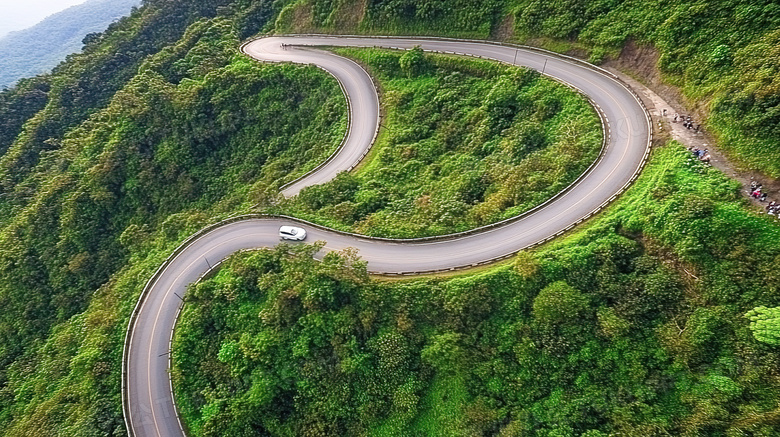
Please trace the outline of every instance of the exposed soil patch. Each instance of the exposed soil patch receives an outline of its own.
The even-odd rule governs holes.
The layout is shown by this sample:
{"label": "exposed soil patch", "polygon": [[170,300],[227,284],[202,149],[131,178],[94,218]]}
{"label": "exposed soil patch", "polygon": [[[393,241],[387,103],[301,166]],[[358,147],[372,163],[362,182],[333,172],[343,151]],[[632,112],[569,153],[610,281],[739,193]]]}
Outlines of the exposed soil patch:
{"label": "exposed soil patch", "polygon": [[[654,47],[638,45],[633,41],[629,41],[623,49],[618,59],[607,62],[603,66],[612,70],[617,69],[639,80],[645,85],[649,87],[672,107],[677,108],[689,107],[689,103],[677,88],[668,84],[664,81],[661,73],[657,66],[660,55]],[[701,119],[703,114],[697,114],[697,118]]]}
{"label": "exposed soil patch", "polygon": [[490,40],[500,41],[504,41],[511,40],[515,35],[514,28],[515,30],[515,18],[514,14],[509,14],[495,27],[491,33]]}
{"label": "exposed soil patch", "polygon": [[365,15],[368,0],[346,0],[334,13],[334,29],[339,33],[354,33],[354,32],[362,21]]}
{"label": "exposed soil patch", "polygon": [[[655,48],[648,46],[639,46],[629,41],[618,59],[601,65],[618,76],[638,93],[651,113],[657,136],[665,137],[676,140],[689,148],[707,149],[711,157],[710,164],[741,183],[743,195],[751,200],[754,205],[763,209],[771,200],[780,201],[780,180],[773,179],[753,171],[745,170],[729,160],[717,146],[716,140],[703,129],[696,130],[695,126],[701,123],[708,115],[700,108],[692,107],[677,88],[664,82],[657,66],[659,55]],[[764,203],[750,197],[750,184],[755,180],[762,184],[768,196]],[[687,128],[682,122],[690,115],[694,128]],[[673,121],[678,114],[677,122]]]}
{"label": "exposed soil patch", "polygon": [[297,32],[306,32],[314,30],[313,19],[313,13],[312,9],[310,5],[301,5],[296,7],[294,11],[293,22],[294,30]]}

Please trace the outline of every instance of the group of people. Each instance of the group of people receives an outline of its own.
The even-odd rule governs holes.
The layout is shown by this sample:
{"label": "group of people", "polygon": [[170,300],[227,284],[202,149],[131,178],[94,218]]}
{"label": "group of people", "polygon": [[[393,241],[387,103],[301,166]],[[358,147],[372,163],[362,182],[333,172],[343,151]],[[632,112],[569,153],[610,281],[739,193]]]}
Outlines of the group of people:
{"label": "group of people", "polygon": [[780,219],[780,203],[773,201],[771,201],[766,207],[767,213],[770,215],[774,216],[779,219]]}
{"label": "group of people", "polygon": [[761,202],[765,201],[767,197],[767,193],[763,191],[763,185],[752,179],[750,187],[750,196],[755,199],[757,199]]}
{"label": "group of people", "polygon": [[[750,197],[761,202],[766,202],[768,194],[764,189],[762,184],[755,180],[751,180],[749,192]],[[708,165],[710,164],[711,157],[707,148],[701,149],[697,147],[689,147],[688,149],[694,156],[698,160]],[[700,124],[694,125],[690,116],[685,117],[675,113],[672,121],[676,123],[682,119],[683,126],[690,130],[693,129],[699,133]],[[768,214],[773,216],[780,220],[780,202],[774,201],[770,201],[765,208]],[[666,116],[668,110],[664,109],[662,114]]]}
{"label": "group of people", "polygon": [[701,161],[707,164],[709,164],[711,159],[708,149],[690,148],[689,149],[696,158]]}
{"label": "group of people", "polygon": [[692,129],[696,132],[699,132],[701,124],[695,124],[693,123],[691,116],[683,116],[676,113],[674,115],[673,122],[676,123],[680,120],[682,120],[683,127],[684,127],[690,130]]}
{"label": "group of people", "polygon": [[[751,180],[750,189],[750,196],[760,202],[766,202],[768,194],[763,188],[762,184],[754,180]],[[775,201],[770,201],[765,208],[765,209],[769,215],[776,217],[778,219],[780,219],[780,203]]]}
{"label": "group of people", "polygon": [[[698,133],[701,128],[701,123],[694,123],[691,116],[686,116],[675,113],[672,120],[674,123],[678,123],[678,121],[682,121],[683,127],[684,127],[690,130],[693,130]],[[667,109],[663,109],[662,115],[667,116]]]}

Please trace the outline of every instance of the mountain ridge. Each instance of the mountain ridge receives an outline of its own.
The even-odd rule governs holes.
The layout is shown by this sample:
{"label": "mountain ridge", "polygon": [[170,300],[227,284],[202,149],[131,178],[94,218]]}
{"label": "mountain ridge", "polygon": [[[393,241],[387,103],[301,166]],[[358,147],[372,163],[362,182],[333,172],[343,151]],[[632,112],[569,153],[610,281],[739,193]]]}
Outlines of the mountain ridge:
{"label": "mountain ridge", "polygon": [[37,24],[25,29],[11,32],[0,38],[0,87],[9,87],[22,78],[46,73],[63,61],[68,54],[80,51],[83,45],[82,41],[90,33],[102,31],[115,20],[131,13],[131,8],[140,5],[140,0],[90,0],[82,4],[73,6],[49,16]]}

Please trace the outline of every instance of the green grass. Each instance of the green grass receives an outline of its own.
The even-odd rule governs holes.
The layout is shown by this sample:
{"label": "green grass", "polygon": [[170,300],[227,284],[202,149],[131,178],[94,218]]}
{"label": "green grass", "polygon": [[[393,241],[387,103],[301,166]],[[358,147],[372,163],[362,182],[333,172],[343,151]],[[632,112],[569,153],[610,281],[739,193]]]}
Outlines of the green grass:
{"label": "green grass", "polygon": [[464,377],[459,375],[453,376],[438,374],[433,378],[430,387],[421,401],[419,414],[411,427],[413,435],[424,435],[434,437],[448,437],[458,434],[453,434],[452,429],[460,428],[458,424],[464,421],[464,406],[468,403],[469,395],[464,382]]}

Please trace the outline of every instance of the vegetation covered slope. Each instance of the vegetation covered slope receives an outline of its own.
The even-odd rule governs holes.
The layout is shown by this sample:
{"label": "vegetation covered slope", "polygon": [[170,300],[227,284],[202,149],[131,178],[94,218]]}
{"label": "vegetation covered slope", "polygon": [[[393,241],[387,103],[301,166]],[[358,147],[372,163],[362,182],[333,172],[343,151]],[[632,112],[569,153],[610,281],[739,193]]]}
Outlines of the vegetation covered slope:
{"label": "vegetation covered slope", "polygon": [[317,221],[332,227],[376,236],[410,238],[464,231],[515,216],[540,204],[567,187],[594,162],[602,147],[602,131],[599,118],[587,99],[568,88],[542,77],[536,71],[506,67],[493,62],[436,55],[425,55],[418,49],[404,54],[378,50],[344,50],[340,51],[366,64],[377,79],[383,95],[383,129],[365,165],[353,174],[343,174],[331,183],[306,188],[296,197],[277,204],[269,210]]}
{"label": "vegetation covered slope", "polygon": [[300,0],[290,4],[281,14],[276,27],[283,31],[321,31],[408,34],[439,34],[470,37],[507,39],[535,44],[545,44],[544,38],[556,40],[548,46],[557,50],[588,51],[590,60],[599,63],[608,56],[615,56],[628,41],[652,45],[660,52],[659,66],[668,81],[680,87],[691,102],[712,115],[707,124],[720,138],[721,145],[747,166],[776,178],[780,177],[780,63],[780,6],[775,0],[564,0],[558,1],[536,0],[343,0]]}
{"label": "vegetation covered slope", "polygon": [[690,160],[690,154],[676,144],[657,151],[645,172],[619,203],[584,229],[560,242],[518,255],[513,263],[473,276],[382,283],[368,278],[363,264],[353,256],[328,255],[320,264],[310,257],[317,247],[282,248],[235,256],[214,278],[195,286],[189,291],[174,342],[174,385],[188,427],[197,436],[240,436],[250,429],[257,435],[336,435],[677,436],[775,435],[779,381],[776,374],[778,347],[756,341],[744,314],[757,304],[780,305],[780,228],[775,220],[745,211],[735,184],[716,171]]}
{"label": "vegetation covered slope", "polygon": [[56,149],[45,153],[23,181],[4,193],[2,211],[5,217],[0,232],[0,305],[4,309],[0,315],[0,428],[8,435],[47,435],[51,432],[76,435],[124,433],[119,396],[121,346],[127,316],[145,281],[176,245],[201,226],[250,207],[257,191],[279,185],[316,166],[335,150],[346,130],[346,103],[335,79],[316,68],[258,64],[237,53],[238,39],[232,26],[223,20],[196,22],[178,44],[145,61],[138,74],[112,98],[110,103],[64,136]]}
{"label": "vegetation covered slope", "polygon": [[[144,6],[131,15],[112,24],[101,34],[92,36],[82,53],[71,55],[48,76],[22,81],[18,86],[0,93],[0,150],[4,155],[0,160],[0,190],[8,191],[26,177],[30,169],[35,166],[43,152],[57,148],[66,132],[87,119],[90,115],[107,106],[113,96],[138,74],[139,68],[146,57],[179,43],[186,43],[185,30],[198,20],[227,15],[238,38],[242,39],[261,30],[275,14],[274,4],[263,1],[254,3],[250,0],[236,1],[228,0],[190,1],[144,0]],[[196,62],[208,64],[213,61],[202,55]]]}
{"label": "vegetation covered slope", "polygon": [[[334,145],[343,131],[343,109],[336,84],[319,72],[287,67],[261,67],[235,58],[236,43],[262,30],[286,29],[317,13],[328,29],[384,33],[414,31],[400,25],[411,22],[419,32],[484,37],[510,30],[521,40],[546,36],[596,47],[594,61],[629,38],[655,43],[667,58],[662,64],[670,78],[703,102],[739,103],[713,112],[713,124],[733,127],[734,150],[744,150],[744,160],[756,157],[754,166],[772,172],[777,141],[770,128],[775,125],[777,56],[772,31],[777,28],[773,2],[501,2],[322,1],[292,0],[146,0],[142,8],[90,39],[83,53],[71,56],[49,76],[30,79],[0,93],[0,238],[4,255],[0,255],[0,432],[6,435],[125,435],[120,403],[121,344],[129,315],[145,282],[178,242],[201,226],[253,204],[269,185],[281,184],[289,169],[289,153],[300,155],[310,148],[304,137],[312,137],[313,144]],[[749,217],[737,203],[697,204],[691,187],[704,187],[700,179],[670,177],[653,196],[669,195],[680,189],[692,195],[664,206],[652,201],[631,226],[615,227],[617,234],[653,236],[642,243],[684,283],[695,280],[692,305],[667,310],[679,339],[672,360],[681,360],[671,373],[695,370],[682,404],[693,414],[675,427],[716,434],[726,427],[766,435],[775,406],[774,349],[752,341],[739,314],[755,305],[776,306],[776,270],[767,267],[776,232]],[[543,391],[524,400],[550,399],[530,415],[501,416],[515,423],[519,416],[540,430],[562,424],[578,429],[608,426],[577,423],[576,414],[544,418],[542,414],[586,405],[575,395]],[[421,396],[418,419],[395,421],[386,426],[423,428],[438,420],[473,420],[450,405],[467,405],[472,392],[452,391],[445,398]],[[551,282],[566,272],[568,284],[582,294],[596,293],[588,288],[598,257],[578,271],[548,257],[539,259],[540,269],[552,269]],[[612,417],[669,418],[646,407],[653,396],[620,388],[616,399],[632,407],[611,411]],[[605,301],[590,301],[583,311],[585,339],[599,335],[602,322],[591,311]],[[707,63],[711,43],[735,39],[723,52],[736,55],[716,69]],[[566,348],[556,359],[531,368],[544,373],[578,358]],[[585,31],[595,23],[617,31],[616,38],[598,42]],[[656,22],[675,17],[668,45],[653,35]],[[454,312],[470,318],[472,305],[457,303],[471,294],[458,292],[448,296]],[[720,377],[724,394],[704,384],[704,371],[733,379],[741,392]],[[598,232],[584,235],[565,251],[577,255],[600,237]],[[730,238],[714,239],[706,230],[723,211],[736,219],[712,230]],[[627,289],[640,300],[642,293],[604,275],[613,295]],[[465,279],[479,290],[503,290],[483,277]],[[608,386],[622,380],[617,372],[593,372],[582,377],[600,376]],[[438,287],[435,281],[409,282],[408,287],[421,292]],[[304,120],[316,123],[296,141],[293,132]],[[677,158],[664,154],[655,165],[675,169]],[[499,353],[535,360],[538,354],[513,349]],[[715,321],[690,312],[701,306],[715,310]],[[296,90],[295,109],[279,96]],[[509,395],[516,387],[505,388],[499,381],[487,386]],[[317,156],[308,156],[294,172],[315,163]],[[515,340],[537,335],[533,323],[524,336],[511,334]],[[732,360],[713,361],[706,351],[724,358],[733,349]],[[499,298],[486,311],[512,304]],[[261,168],[242,158],[267,159]],[[500,372],[503,365],[498,358],[490,363]],[[526,31],[523,23],[538,23]],[[725,181],[706,178],[719,186]]]}
{"label": "vegetation covered slope", "polygon": [[75,6],[53,15],[32,27],[12,33],[0,39],[0,88],[11,86],[19,79],[45,73],[49,71],[63,60],[69,54],[80,51],[88,34],[102,31],[114,21],[130,13],[132,7],[140,5],[140,0],[91,0],[79,5]]}

